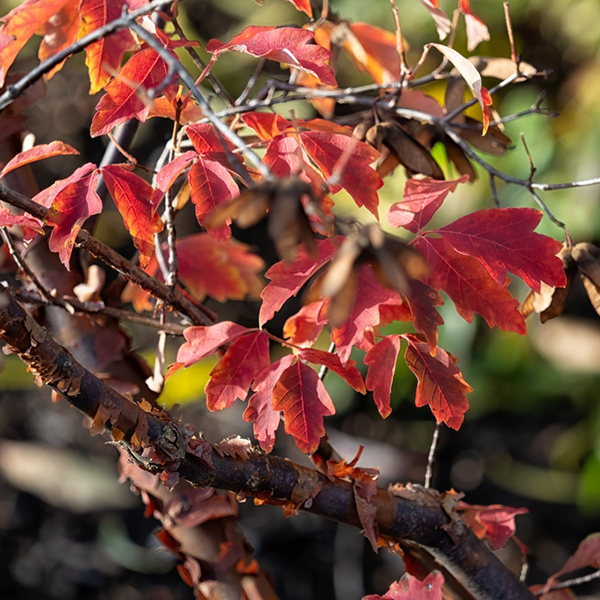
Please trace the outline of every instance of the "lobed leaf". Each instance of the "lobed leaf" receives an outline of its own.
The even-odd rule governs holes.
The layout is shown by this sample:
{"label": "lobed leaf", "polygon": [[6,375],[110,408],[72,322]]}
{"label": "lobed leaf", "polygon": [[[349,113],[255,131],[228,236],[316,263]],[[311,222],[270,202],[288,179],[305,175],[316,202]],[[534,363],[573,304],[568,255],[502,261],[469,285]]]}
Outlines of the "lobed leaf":
{"label": "lobed leaf", "polygon": [[375,595],[364,596],[363,600],[442,600],[442,586],[444,583],[444,577],[439,571],[435,570],[430,573],[421,581],[407,572],[398,582],[393,582],[388,590],[383,596]]}
{"label": "lobed leaf", "polygon": [[399,335],[390,335],[385,337],[379,342],[371,348],[364,358],[364,364],[369,366],[365,383],[368,390],[373,392],[373,399],[379,412],[383,418],[387,418],[392,412],[390,404],[391,390],[395,372],[397,360],[401,345],[401,339]]}
{"label": "lobed leaf", "polygon": [[298,356],[304,360],[311,363],[323,365],[346,381],[353,389],[362,394],[366,393],[366,389],[361,374],[355,366],[356,361],[348,361],[344,366],[341,362],[340,357],[333,353],[311,348],[305,348],[298,351]]}
{"label": "lobed leaf", "polygon": [[34,146],[28,150],[21,152],[15,156],[4,166],[0,172],[0,179],[8,173],[22,166],[47,158],[64,155],[76,155],[80,153],[77,150],[61,141],[54,141],[50,143]]}

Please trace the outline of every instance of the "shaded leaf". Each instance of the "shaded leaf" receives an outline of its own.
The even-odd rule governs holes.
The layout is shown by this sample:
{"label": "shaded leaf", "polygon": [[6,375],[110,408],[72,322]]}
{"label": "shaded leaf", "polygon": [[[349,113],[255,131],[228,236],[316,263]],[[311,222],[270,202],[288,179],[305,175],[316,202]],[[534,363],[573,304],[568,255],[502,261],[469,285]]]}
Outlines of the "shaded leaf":
{"label": "shaded leaf", "polygon": [[475,258],[498,284],[504,284],[507,270],[522,278],[534,291],[538,292],[542,281],[552,286],[563,287],[566,282],[562,261],[556,256],[562,247],[561,243],[549,237],[534,232],[542,216],[542,212],[531,208],[495,208],[473,212],[436,231],[458,252]]}
{"label": "shaded leaf", "polygon": [[151,185],[133,172],[119,165],[108,165],[101,168],[102,175],[108,189],[124,221],[125,225],[132,236],[135,247],[140,251],[140,263],[143,268],[148,264],[153,253],[155,243],[154,236],[162,230],[164,226],[160,217],[155,211],[150,199],[153,192]]}
{"label": "shaded leaf", "polygon": [[410,294],[407,295],[406,300],[412,314],[415,328],[426,336],[430,347],[430,354],[435,355],[438,337],[437,328],[444,324],[444,320],[435,307],[443,305],[444,302],[438,292],[424,282],[415,279],[410,281]]}
{"label": "shaded leaf", "polygon": [[489,31],[485,23],[472,12],[470,8],[470,4],[469,0],[459,0],[459,9],[465,18],[467,37],[468,42],[467,47],[468,51],[473,51],[481,42],[490,40],[490,36]]}
{"label": "shaded leaf", "polygon": [[258,440],[261,448],[267,452],[271,451],[275,442],[275,434],[281,419],[281,411],[273,409],[273,389],[285,370],[290,367],[295,358],[293,354],[289,354],[275,362],[260,373],[255,379],[252,385],[254,393],[250,398],[243,416],[244,420],[253,424],[254,437]]}
{"label": "shaded leaf", "polygon": [[61,261],[66,269],[70,271],[70,259],[76,238],[83,224],[87,218],[102,211],[102,202],[96,191],[97,180],[100,174],[96,171],[89,176],[73,181],[60,190],[55,196],[47,214],[46,220],[53,228],[49,241],[49,247],[52,252],[58,252]]}
{"label": "shaded leaf", "polygon": [[600,568],[600,533],[593,533],[586,537],[579,545],[574,555],[570,557],[562,568],[549,579],[547,587],[561,575],[586,567]]}
{"label": "shaded leaf", "polygon": [[440,40],[443,40],[451,30],[451,21],[445,13],[440,9],[438,0],[420,0],[421,4],[423,4],[430,14],[434,21]]}
{"label": "shaded leaf", "polygon": [[33,199],[37,203],[47,208],[50,208],[56,196],[70,184],[81,179],[91,171],[96,170],[96,165],[92,163],[87,163],[75,170],[67,179],[55,181],[52,185],[38,193]]}
{"label": "shaded leaf", "polygon": [[273,408],[284,413],[286,433],[292,435],[296,444],[301,451],[307,454],[315,452],[319,444],[319,440],[325,433],[323,417],[335,414],[335,408],[322,382],[314,370],[300,361],[298,361],[283,372],[273,391]]}
{"label": "shaded leaf", "polygon": [[444,577],[439,571],[433,571],[422,581],[407,573],[397,582],[393,582],[388,590],[383,596],[375,595],[364,596],[363,600],[442,600],[442,586],[444,582]]}
{"label": "shaded leaf", "polygon": [[21,214],[12,214],[9,208],[0,208],[0,227],[10,227],[14,225],[20,226],[25,229],[24,241],[27,242],[33,238],[35,233],[44,234],[44,225],[42,221],[25,213]]}
{"label": "shaded leaf", "polygon": [[481,539],[488,537],[493,549],[497,550],[505,546],[510,538],[516,533],[515,516],[530,512],[525,508],[515,508],[499,505],[482,506],[470,505],[461,501],[458,508],[473,530],[476,535]]}
{"label": "shaded leaf", "polygon": [[[129,29],[122,29],[85,47],[87,65],[90,79],[90,94],[94,94],[104,87],[114,73],[119,69],[124,53],[135,48],[136,43]],[[81,0],[79,8],[81,23],[77,38],[80,39],[111,22],[121,17],[122,9],[125,4],[124,0]]]}
{"label": "shaded leaf", "polygon": [[61,141],[54,141],[48,144],[44,144],[35,146],[14,156],[3,168],[0,172],[0,179],[8,173],[22,166],[47,158],[64,155],[76,155],[80,153],[77,150]]}
{"label": "shaded leaf", "polygon": [[465,380],[449,354],[441,348],[437,348],[435,357],[431,356],[428,345],[412,334],[407,334],[402,336],[408,343],[405,358],[407,364],[418,380],[415,403],[418,408],[428,404],[438,423],[442,422],[452,429],[458,430],[463,422],[465,413],[469,407],[466,394],[473,391]]}
{"label": "shaded leaf", "polygon": [[388,214],[388,222],[395,227],[403,227],[413,233],[418,233],[431,219],[435,213],[441,206],[448,194],[455,191],[458,184],[468,181],[468,176],[464,175],[460,178],[455,180],[441,181],[424,178],[411,178],[406,181],[404,190],[403,201],[395,203],[390,207]]}
{"label": "shaded leaf", "polygon": [[379,342],[371,348],[364,358],[364,364],[369,366],[369,370],[365,381],[367,389],[373,392],[373,399],[379,412],[383,418],[387,418],[392,412],[390,404],[391,389],[396,367],[397,360],[401,345],[401,339],[399,335],[390,335],[385,337]]}
{"label": "shaded leaf", "polygon": [[183,364],[186,368],[197,362],[214,354],[218,348],[225,345],[236,338],[249,332],[245,327],[229,321],[224,321],[211,326],[196,326],[187,328],[184,332],[186,342],[179,347],[177,355],[177,362]]}
{"label": "shaded leaf", "polygon": [[304,360],[311,363],[323,365],[338,375],[348,383],[353,389],[362,394],[366,393],[366,389],[361,375],[356,366],[356,361],[349,361],[343,366],[338,355],[330,352],[309,348],[299,350],[298,356]]}
{"label": "shaded leaf", "polygon": [[524,336],[526,329],[524,320],[518,309],[518,303],[503,286],[494,281],[475,259],[469,256],[457,253],[443,238],[421,238],[417,242],[416,247],[423,255],[431,267],[432,273],[428,280],[429,284],[437,290],[443,289],[455,303],[458,312],[467,322],[471,322],[475,312],[483,316],[490,327],[496,326],[506,331],[514,331]]}
{"label": "shaded leaf", "polygon": [[229,408],[238,399],[245,400],[250,386],[255,377],[270,365],[269,354],[269,341],[265,333],[259,331],[237,338],[229,347],[223,357],[211,372],[210,379],[205,388],[208,410],[213,411],[219,411]]}
{"label": "shaded leaf", "polygon": [[336,86],[337,84],[332,70],[327,63],[332,54],[323,47],[309,43],[315,35],[312,31],[288,27],[250,26],[237,35],[227,44],[214,39],[208,42],[206,50],[213,55],[207,69],[211,67],[220,54],[227,51],[235,51],[244,53],[255,57],[264,58],[288,65],[314,75],[324,84]]}

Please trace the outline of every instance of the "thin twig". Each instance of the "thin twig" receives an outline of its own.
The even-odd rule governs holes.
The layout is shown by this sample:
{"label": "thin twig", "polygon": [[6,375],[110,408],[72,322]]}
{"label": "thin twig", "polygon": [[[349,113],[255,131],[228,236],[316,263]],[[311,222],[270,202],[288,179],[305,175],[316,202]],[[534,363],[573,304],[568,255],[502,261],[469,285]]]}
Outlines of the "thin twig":
{"label": "thin twig", "polygon": [[239,97],[235,100],[234,105],[237,106],[241,105],[245,102],[261,74],[266,64],[266,60],[263,56],[259,61],[253,73]]}
{"label": "thin twig", "polygon": [[517,54],[511,19],[510,14],[510,9],[509,2],[503,2],[507,31],[511,50],[511,60],[515,63],[516,68],[518,74],[519,72],[520,56]]}
{"label": "thin twig", "polygon": [[433,465],[435,458],[435,454],[440,432],[441,427],[441,423],[437,422],[435,428],[428,456],[428,460],[426,472],[425,477],[425,482],[424,487],[429,488],[431,483],[433,467]]}
{"label": "thin twig", "polygon": [[[328,371],[328,369],[326,365],[322,365],[322,366],[319,372],[318,376],[321,381],[323,381]],[[335,352],[336,346],[335,342],[331,342],[330,346],[329,347],[328,352],[332,354]]]}
{"label": "thin twig", "polygon": [[539,590],[533,592],[535,596],[540,596],[544,594],[548,593],[552,591],[566,588],[587,583],[595,580],[600,578],[600,570],[598,570],[588,575],[576,578],[553,584],[550,588],[546,589],[543,588]]}
{"label": "thin twig", "polygon": [[[165,227],[167,234],[168,258],[168,273],[165,279],[168,286],[173,289],[176,285],[179,265],[176,247],[176,235],[172,197],[172,191],[170,187],[165,196],[165,208],[164,212],[165,218]],[[176,115],[177,118],[174,122],[171,143],[171,148],[169,154],[168,160],[170,163],[174,156],[174,148],[176,143],[179,124],[179,109]],[[160,253],[159,246],[156,253]]]}
{"label": "thin twig", "polygon": [[395,0],[390,0],[393,15],[395,23],[396,33],[396,45],[400,63],[400,82],[402,82],[409,69],[407,68],[404,44],[398,9]]}
{"label": "thin twig", "polygon": [[496,186],[495,181],[494,175],[490,174],[489,173],[489,178],[490,188],[492,196],[492,200],[494,204],[497,208],[501,208],[501,204],[499,200]]}

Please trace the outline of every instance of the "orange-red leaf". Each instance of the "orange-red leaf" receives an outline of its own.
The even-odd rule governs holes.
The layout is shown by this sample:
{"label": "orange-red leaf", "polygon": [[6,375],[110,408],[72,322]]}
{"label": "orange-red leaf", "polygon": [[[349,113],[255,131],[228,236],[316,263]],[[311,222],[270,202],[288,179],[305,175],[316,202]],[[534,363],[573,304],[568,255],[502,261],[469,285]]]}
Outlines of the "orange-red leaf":
{"label": "orange-red leaf", "polygon": [[52,185],[38,193],[33,199],[37,203],[49,209],[57,195],[57,194],[70,184],[81,179],[91,171],[96,169],[96,165],[92,163],[87,163],[76,170],[66,179],[55,181]]}
{"label": "orange-red leaf", "polygon": [[269,355],[269,341],[265,333],[260,331],[240,337],[232,343],[223,357],[210,374],[211,378],[205,388],[208,410],[217,411],[229,408],[238,399],[245,400],[251,383],[270,364]]}
{"label": "orange-red leaf", "polygon": [[[44,36],[39,49],[38,56],[41,62],[47,60],[72,44],[76,39],[80,24],[79,9],[80,0],[69,0],[58,10],[48,20],[36,33]],[[57,72],[61,69],[65,61],[62,61],[46,74],[44,77],[47,81]]]}
{"label": "orange-red leaf", "polygon": [[2,18],[3,24],[0,30],[0,87],[4,86],[8,69],[14,61],[17,55],[31,37],[58,12],[66,4],[67,0],[26,0]]}
{"label": "orange-red leaf", "polygon": [[26,214],[14,214],[10,212],[10,209],[4,208],[0,208],[0,227],[10,227],[14,225],[22,227],[25,233],[24,240],[26,242],[30,241],[35,235],[35,233],[44,234],[44,226],[43,222],[36,218]]}
{"label": "orange-red leaf", "polygon": [[47,214],[46,222],[54,228],[49,239],[49,247],[51,251],[58,252],[61,261],[67,270],[70,270],[70,259],[75,240],[83,224],[87,218],[102,211],[102,202],[96,191],[96,186],[99,173],[94,171],[90,176],[71,182],[57,193]]}
{"label": "orange-red leaf", "polygon": [[335,252],[335,247],[331,239],[317,240],[317,253],[315,257],[311,257],[304,245],[300,247],[295,260],[290,263],[281,261],[272,266],[264,275],[272,281],[264,289],[261,294],[263,301],[259,316],[259,323],[261,327],[274,316],[275,312],[279,310],[289,298],[296,295],[300,289],[322,266],[332,258]]}
{"label": "orange-red leaf", "polygon": [[306,30],[288,27],[277,28],[268,26],[250,26],[236,36],[228,43],[223,43],[215,39],[209,41],[206,47],[207,52],[214,53],[209,66],[216,60],[221,53],[228,51],[235,51],[261,58],[265,58],[294,67],[314,75],[324,84],[337,86],[333,72],[327,63],[331,55],[329,51],[318,45],[308,43],[314,38],[314,32]]}
{"label": "orange-red leaf", "polygon": [[427,178],[411,178],[406,181],[402,202],[394,203],[390,208],[387,216],[389,224],[395,227],[402,227],[413,233],[417,233],[428,223],[439,208],[449,193],[455,191],[457,184],[466,182],[469,178],[464,174],[460,179],[446,181]]}
{"label": "orange-red leaf", "polygon": [[363,600],[442,600],[443,597],[441,589],[444,582],[444,577],[439,571],[433,571],[422,581],[407,573],[397,582],[393,582],[388,590],[383,596],[375,595],[364,596]]}
{"label": "orange-red leaf", "polygon": [[243,417],[245,421],[254,424],[253,429],[255,438],[259,441],[261,448],[267,452],[271,451],[275,442],[275,434],[281,419],[281,411],[273,409],[273,389],[284,371],[291,365],[295,358],[291,353],[280,359],[264,370],[257,376],[252,385],[254,393],[250,398]]}
{"label": "orange-red leaf", "polygon": [[464,421],[464,413],[470,408],[465,395],[473,390],[465,380],[449,354],[441,348],[437,348],[435,357],[431,356],[428,344],[411,334],[401,336],[408,341],[408,345],[405,356],[406,363],[418,380],[415,402],[417,407],[429,405],[438,423],[443,422],[449,427],[458,430]]}
{"label": "orange-red leaf", "polygon": [[311,347],[317,339],[326,323],[326,319],[319,319],[319,313],[324,300],[319,300],[308,304],[302,307],[299,312],[288,319],[284,325],[283,332],[284,338],[296,346],[301,347]]}
{"label": "orange-red leaf", "polygon": [[361,394],[366,394],[366,389],[361,374],[355,366],[357,361],[349,361],[343,366],[339,357],[333,353],[311,348],[309,348],[299,350],[298,356],[310,363],[325,365],[327,368],[341,377],[354,389]]}
{"label": "orange-red leaf", "polygon": [[419,0],[429,12],[434,21],[439,37],[442,41],[447,36],[451,29],[451,21],[448,17],[439,7],[438,0]]}
{"label": "orange-red leaf", "polygon": [[[124,53],[135,48],[135,41],[129,29],[123,29],[91,44],[85,48],[86,54],[86,64],[88,68],[90,80],[90,94],[94,94],[104,87],[114,73],[119,69]],[[99,28],[121,17],[122,9],[125,4],[124,0],[81,0],[79,10],[81,19],[81,23],[77,38],[82,38]]]}
{"label": "orange-red leaf", "polygon": [[410,280],[410,293],[406,299],[413,317],[413,324],[417,330],[425,335],[429,343],[430,351],[434,356],[436,350],[438,337],[437,328],[444,324],[443,318],[435,307],[443,305],[443,301],[439,293],[427,284],[418,280]]}
{"label": "orange-red leaf", "polygon": [[287,0],[294,5],[297,10],[303,12],[307,14],[310,19],[313,15],[310,0]]}
{"label": "orange-red leaf", "polygon": [[[92,137],[107,134],[115,127],[134,117],[144,123],[148,117],[151,102],[146,93],[147,90],[154,89],[161,85],[168,75],[167,65],[155,50],[148,48],[134,54],[127,62],[116,77],[105,86],[106,93],[100,100],[96,108],[97,112],[93,119],[90,131]],[[171,84],[162,89],[161,94],[173,98],[178,88]]]}
{"label": "orange-red leaf", "polygon": [[305,154],[296,137],[280,135],[272,139],[269,144],[264,158],[264,162],[269,168],[274,176],[281,178],[285,178],[302,173],[308,163],[308,159]]}
{"label": "orange-red leaf", "polygon": [[[204,219],[209,212],[217,206],[234,198],[239,195],[239,189],[229,171],[219,162],[199,156],[197,160],[192,166],[189,172],[189,180],[191,191],[191,198],[196,208],[196,216],[200,225],[204,225]],[[221,227],[214,229],[208,229],[208,234],[220,241],[226,241],[231,237],[229,222]]]}
{"label": "orange-red leaf", "polygon": [[507,289],[493,280],[474,258],[457,252],[442,238],[422,238],[417,241],[416,248],[424,256],[431,268],[432,273],[427,282],[437,290],[443,289],[454,302],[458,312],[467,322],[471,322],[475,312],[483,316],[490,327],[496,326],[506,331],[512,331],[524,335],[526,331],[525,322],[518,309],[520,304],[510,294]]}
{"label": "orange-red leaf", "polygon": [[469,0],[459,0],[459,9],[465,18],[467,37],[467,48],[470,52],[474,50],[479,43],[490,40],[490,36],[489,31],[484,22],[471,11]]}
{"label": "orange-red leaf", "polygon": [[153,190],[152,199],[153,210],[156,211],[165,195],[185,168],[196,158],[197,154],[195,151],[188,151],[177,157],[163,167],[156,175],[156,189]]}
{"label": "orange-red leaf", "polygon": [[377,218],[379,201],[377,190],[383,186],[383,180],[369,165],[379,157],[378,152],[368,144],[354,140],[345,135],[314,131],[300,133],[300,137],[307,152],[315,162],[327,178],[331,177],[344,153],[351,150],[351,154],[342,171],[339,185],[332,186],[332,192],[336,192],[342,187],[350,194],[359,207],[364,206]]}
{"label": "orange-red leaf", "polygon": [[364,364],[369,366],[369,370],[366,378],[366,388],[373,393],[373,399],[379,412],[383,418],[387,418],[392,411],[390,404],[391,389],[396,367],[397,360],[401,345],[400,335],[389,335],[371,348],[364,358]]}
{"label": "orange-red leaf", "polygon": [[320,439],[325,433],[323,417],[335,414],[335,408],[322,382],[314,369],[298,361],[283,372],[273,391],[273,408],[284,412],[286,434],[291,434],[298,448],[305,453],[310,454],[316,451]]}
{"label": "orange-red leaf", "polygon": [[180,346],[177,355],[177,362],[182,364],[187,367],[215,353],[217,349],[240,336],[250,332],[245,327],[229,321],[224,321],[211,326],[196,326],[187,328],[184,332],[186,342]]}
{"label": "orange-red leaf", "polygon": [[0,172],[0,179],[8,173],[22,166],[47,158],[63,155],[75,155],[80,153],[77,150],[61,141],[54,141],[48,144],[37,145],[29,149],[18,154],[7,163]]}
{"label": "orange-red leaf", "polygon": [[275,137],[282,134],[292,124],[287,120],[276,113],[258,112],[250,112],[242,115],[242,121],[254,130],[261,140],[266,141],[270,140]]}
{"label": "orange-red leaf", "polygon": [[400,77],[400,64],[395,33],[367,23],[358,22],[348,25],[351,31],[359,42],[360,47],[345,41],[343,48],[350,56],[358,68],[363,71],[367,71],[376,83],[385,84],[398,81]]}
{"label": "orange-red leaf", "polygon": [[162,230],[164,226],[158,214],[154,212],[150,199],[153,191],[150,184],[137,175],[119,165],[109,165],[101,168],[105,183],[123,219],[125,224],[133,239],[134,245],[140,252],[140,263],[143,267],[147,265],[154,251],[154,235]]}
{"label": "orange-red leaf", "polygon": [[542,212],[531,208],[503,208],[476,211],[436,231],[459,253],[468,255],[476,259],[497,283],[503,284],[508,271],[522,278],[534,291],[539,292],[542,281],[553,287],[564,287],[566,279],[561,259],[556,256],[562,247],[561,243],[547,236],[533,233],[542,216]]}
{"label": "orange-red leaf", "polygon": [[464,502],[460,502],[457,510],[464,511],[462,514],[470,525],[476,535],[481,539],[488,537],[493,549],[497,550],[505,546],[509,539],[516,533],[515,516],[530,512],[525,508],[516,508],[499,505],[482,506],[470,505]]}

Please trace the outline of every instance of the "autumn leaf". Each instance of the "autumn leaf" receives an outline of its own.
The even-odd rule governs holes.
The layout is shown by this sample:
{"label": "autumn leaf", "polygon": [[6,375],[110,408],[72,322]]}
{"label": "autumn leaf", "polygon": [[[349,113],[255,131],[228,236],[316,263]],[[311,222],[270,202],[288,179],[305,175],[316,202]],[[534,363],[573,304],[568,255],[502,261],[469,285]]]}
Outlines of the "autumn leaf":
{"label": "autumn leaf", "polygon": [[177,355],[177,362],[189,367],[197,362],[214,354],[218,348],[227,344],[237,338],[250,332],[247,328],[229,321],[224,321],[211,326],[196,326],[187,328],[184,332],[186,342],[179,347]]}
{"label": "autumn leaf", "polygon": [[471,322],[475,312],[483,316],[490,327],[496,326],[505,331],[511,331],[524,335],[526,331],[525,322],[518,309],[518,301],[513,298],[505,287],[495,282],[473,257],[457,253],[444,239],[438,238],[420,237],[416,244],[416,249],[423,254],[431,268],[432,273],[427,282],[436,290],[444,290],[454,302],[458,312],[467,322]]}
{"label": "autumn leaf", "polygon": [[418,379],[415,401],[417,407],[429,405],[438,423],[442,422],[452,429],[458,430],[463,422],[465,413],[469,407],[466,395],[474,390],[463,378],[461,373],[448,353],[441,348],[437,348],[435,357],[431,356],[428,345],[412,334],[404,334],[403,338],[408,341],[405,359],[408,366]]}
{"label": "autumn leaf", "polygon": [[83,224],[87,218],[102,211],[102,202],[96,191],[96,187],[99,173],[95,171],[89,176],[73,181],[60,190],[54,197],[52,205],[47,212],[46,222],[54,228],[49,239],[49,247],[52,252],[58,252],[61,261],[66,269],[70,271],[70,259],[76,238]]}
{"label": "autumn leaf", "polygon": [[0,30],[0,87],[4,86],[8,69],[12,64],[20,51],[34,34],[41,28],[56,14],[61,10],[68,0],[26,0],[2,18],[3,24]]}
{"label": "autumn leaf", "polygon": [[[191,197],[196,209],[196,216],[200,225],[204,225],[205,217],[217,206],[231,200],[239,195],[239,189],[229,171],[219,162],[200,156],[192,166],[189,172],[189,181],[191,189]],[[207,228],[208,234],[220,241],[227,241],[231,235],[229,223],[217,228]]]}
{"label": "autumn leaf", "polygon": [[14,214],[7,208],[0,208],[0,227],[10,227],[14,225],[21,226],[24,230],[24,242],[26,243],[35,237],[35,233],[44,234],[44,225],[42,221],[36,218],[26,214]]}
{"label": "autumn leaf", "polygon": [[542,216],[542,212],[531,208],[495,208],[474,212],[436,231],[458,252],[475,258],[498,284],[503,284],[508,271],[522,278],[535,292],[539,292],[542,281],[551,286],[562,287],[567,283],[562,262],[557,256],[562,247],[561,243],[549,237],[534,232]]}
{"label": "autumn leaf", "polygon": [[410,309],[414,326],[418,331],[424,334],[428,341],[430,348],[430,354],[435,355],[438,337],[437,328],[444,324],[444,320],[435,307],[443,305],[444,302],[439,293],[434,290],[431,286],[417,279],[410,280],[410,292],[405,299]]}
{"label": "autumn leaf", "polygon": [[498,550],[506,545],[509,539],[516,533],[515,516],[530,512],[525,508],[515,508],[499,505],[481,506],[471,505],[461,501],[458,508],[462,515],[467,521],[477,536],[481,539],[485,537],[489,540],[494,550]]}
{"label": "autumn leaf", "polygon": [[401,340],[399,335],[388,335],[370,349],[364,358],[364,364],[370,367],[365,381],[367,390],[373,391],[373,399],[379,412],[383,418],[387,418],[392,412],[390,404],[391,389],[396,367],[397,360],[401,345]]}
{"label": "autumn leaf", "polygon": [[[72,44],[76,39],[80,25],[79,8],[80,0],[67,0],[67,2],[45,22],[36,33],[44,36],[39,48],[38,55],[41,62],[45,61],[57,54]],[[45,74],[44,77],[47,81],[57,72],[61,69],[65,62],[64,60]]]}
{"label": "autumn leaf", "polygon": [[350,360],[343,366],[338,355],[333,353],[311,348],[305,348],[298,351],[298,356],[307,362],[326,366],[331,371],[337,374],[349,384],[353,389],[362,394],[366,394],[366,389],[361,374],[355,366],[357,362]]}
{"label": "autumn leaf", "polygon": [[438,0],[420,0],[421,4],[423,4],[430,14],[434,21],[440,40],[443,40],[451,30],[451,21],[445,13],[440,9]]}
{"label": "autumn leaf", "polygon": [[550,588],[553,582],[561,575],[586,567],[591,567],[596,569],[600,569],[600,533],[593,533],[586,537],[579,545],[575,554],[568,559],[563,567],[549,579],[546,585],[546,589]]}
{"label": "autumn leaf", "polygon": [[281,134],[287,129],[292,126],[291,122],[276,113],[259,112],[255,111],[241,115],[241,119],[246,125],[254,130],[261,140],[268,141]]}
{"label": "autumn leaf", "polygon": [[[168,76],[168,69],[165,62],[156,51],[151,48],[147,48],[134,54],[121,69],[116,77],[105,86],[106,93],[100,100],[96,108],[96,114],[93,119],[90,131],[92,137],[107,134],[115,127],[134,117],[143,123],[147,120],[152,102],[148,96],[146,91],[158,88]],[[173,99],[177,91],[177,85],[170,84],[161,90],[161,94]]]}
{"label": "autumn leaf", "polygon": [[254,437],[258,440],[261,448],[267,452],[271,451],[275,442],[275,434],[281,419],[281,411],[273,409],[273,389],[285,370],[289,368],[295,359],[294,355],[290,354],[278,360],[265,369],[257,376],[252,384],[253,394],[250,398],[243,416],[244,420],[253,424]]}
{"label": "autumn leaf", "polygon": [[33,200],[46,208],[50,208],[53,203],[56,196],[70,184],[79,180],[86,176],[91,171],[96,170],[96,165],[92,163],[87,163],[76,170],[66,179],[55,181],[52,185],[38,193],[37,195],[33,197]]}
{"label": "autumn leaf", "polygon": [[[94,94],[104,87],[114,73],[119,69],[124,53],[135,48],[136,44],[132,34],[128,29],[123,29],[88,45],[85,49],[86,55],[86,64],[88,68],[90,80],[90,94]],[[80,39],[111,22],[121,17],[122,9],[125,4],[124,0],[81,0],[79,8],[81,23],[77,38]]]}
{"label": "autumn leaf", "polygon": [[125,225],[132,236],[135,247],[140,251],[140,263],[143,268],[148,264],[154,251],[155,243],[154,236],[162,230],[164,226],[160,217],[154,210],[150,200],[153,191],[151,185],[143,179],[129,170],[119,165],[109,165],[101,168],[102,175],[108,189],[124,221]]}
{"label": "autumn leaf", "polygon": [[332,258],[335,252],[335,247],[332,239],[316,240],[317,252],[313,258],[304,247],[300,247],[295,260],[290,263],[281,261],[272,266],[264,275],[271,280],[261,293],[263,301],[259,315],[259,323],[260,327],[264,326],[285,303],[288,299],[297,294],[300,289],[320,268]]}
{"label": "autumn leaf", "polygon": [[269,341],[265,333],[258,331],[238,338],[230,345],[225,354],[210,374],[210,379],[205,388],[208,410],[213,411],[219,411],[229,408],[238,399],[245,400],[250,386],[255,377],[270,365],[269,354]]}
{"label": "autumn leaf", "polygon": [[447,58],[452,62],[471,90],[480,104],[483,115],[483,125],[482,136],[485,136],[489,125],[489,108],[492,104],[492,100],[486,88],[482,86],[481,76],[473,64],[456,51],[446,46],[440,44],[432,43],[426,47],[435,47]]}
{"label": "autumn leaf", "polygon": [[319,300],[308,304],[302,307],[299,312],[288,319],[284,325],[283,330],[284,338],[297,347],[308,348],[314,344],[319,336],[326,322],[326,319],[319,319],[319,314],[324,300]]}
{"label": "autumn leaf", "polygon": [[156,187],[153,192],[151,202],[153,206],[153,210],[156,211],[165,195],[181,174],[197,156],[196,151],[188,151],[175,158],[160,169],[155,178],[156,183]]}
{"label": "autumn leaf", "polygon": [[273,408],[284,413],[286,433],[293,436],[296,444],[301,451],[307,454],[311,454],[316,451],[320,439],[325,433],[323,417],[335,414],[335,408],[322,382],[319,378],[315,370],[302,362],[298,361],[283,372],[273,391]]}
{"label": "autumn leaf", "polygon": [[427,178],[408,178],[404,188],[403,201],[395,203],[390,207],[387,217],[389,224],[395,227],[402,227],[413,233],[418,233],[431,219],[435,213],[441,206],[448,194],[455,191],[458,184],[468,181],[468,175],[463,175],[460,179],[443,181]]}
{"label": "autumn leaf", "polygon": [[393,582],[388,590],[383,596],[375,595],[364,596],[363,600],[442,600],[442,586],[444,582],[444,578],[442,574],[435,569],[422,581],[407,573],[397,582]]}
{"label": "autumn leaf", "polygon": [[296,137],[292,136],[279,135],[271,140],[265,153],[264,162],[268,167],[274,176],[280,178],[286,178],[303,172],[308,163],[308,158],[306,158],[302,148]]}
{"label": "autumn leaf", "polygon": [[465,18],[467,37],[467,48],[469,52],[472,52],[481,42],[490,40],[490,36],[489,31],[484,22],[471,11],[469,0],[459,0],[459,9]]}
{"label": "autumn leaf", "polygon": [[260,58],[264,58],[293,67],[311,74],[318,78],[323,84],[337,86],[333,72],[327,63],[332,54],[323,47],[308,43],[314,38],[314,32],[302,29],[287,27],[278,28],[267,26],[248,26],[244,31],[237,35],[227,44],[214,39],[207,44],[206,50],[214,55],[203,75],[208,71],[220,54],[229,51],[236,51]]}
{"label": "autumn leaf", "polygon": [[76,155],[80,153],[71,146],[60,141],[54,141],[48,144],[37,145],[16,155],[4,166],[0,172],[0,179],[8,173],[22,166],[47,158],[64,155]]}
{"label": "autumn leaf", "polygon": [[287,0],[294,5],[297,10],[306,13],[309,18],[313,17],[312,9],[311,5],[310,0]]}
{"label": "autumn leaf", "polygon": [[342,187],[349,193],[359,207],[365,206],[378,220],[378,209],[379,199],[377,190],[383,186],[383,180],[369,165],[379,157],[378,152],[366,143],[354,140],[345,135],[314,131],[300,133],[299,136],[306,151],[315,162],[326,178],[330,178],[338,165],[344,153],[351,150],[351,154],[341,174],[339,185],[331,186],[333,194]]}

